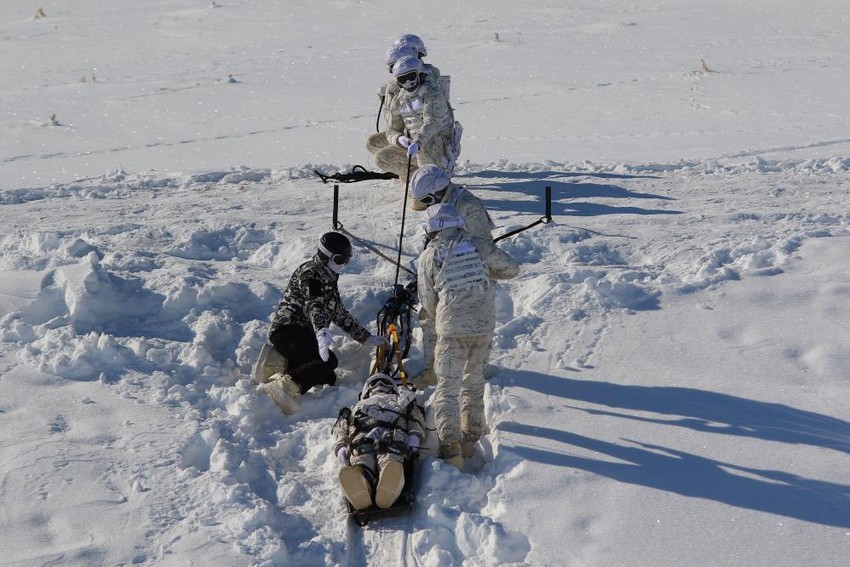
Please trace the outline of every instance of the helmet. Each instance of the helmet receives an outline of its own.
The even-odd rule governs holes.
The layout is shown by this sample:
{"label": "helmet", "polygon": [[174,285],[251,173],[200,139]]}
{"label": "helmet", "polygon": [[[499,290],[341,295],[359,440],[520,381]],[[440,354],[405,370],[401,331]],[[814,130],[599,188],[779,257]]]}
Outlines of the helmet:
{"label": "helmet", "polygon": [[386,51],[385,58],[385,64],[389,67],[389,71],[392,72],[393,65],[403,56],[417,56],[418,54],[415,46],[405,43],[400,44],[394,44]]}
{"label": "helmet", "polygon": [[394,77],[398,78],[413,72],[417,73],[421,73],[424,67],[422,61],[415,56],[405,55],[400,58],[394,63],[392,71]]}
{"label": "helmet", "polygon": [[318,247],[318,253],[321,258],[327,261],[332,270],[335,266],[340,268],[344,265],[348,263],[352,256],[352,245],[348,238],[342,234],[337,232],[329,232],[322,235]]}
{"label": "helmet", "polygon": [[423,63],[418,57],[412,56],[403,56],[393,65],[392,72],[398,83],[406,92],[414,92],[421,84],[420,74],[423,70]]}
{"label": "helmet", "polygon": [[397,45],[404,44],[410,44],[416,49],[418,58],[427,56],[427,50],[423,41],[420,37],[414,34],[403,34],[393,43]]}
{"label": "helmet", "polygon": [[395,381],[388,375],[384,373],[376,373],[367,379],[360,394],[360,399],[366,399],[376,390],[381,390],[390,393],[397,393],[398,391]]}
{"label": "helmet", "polygon": [[413,199],[412,208],[419,211],[424,210],[430,205],[441,201],[442,196],[437,195],[446,189],[451,182],[449,177],[445,171],[437,165],[431,164],[427,164],[418,168],[411,177],[410,181],[411,191],[411,195]]}

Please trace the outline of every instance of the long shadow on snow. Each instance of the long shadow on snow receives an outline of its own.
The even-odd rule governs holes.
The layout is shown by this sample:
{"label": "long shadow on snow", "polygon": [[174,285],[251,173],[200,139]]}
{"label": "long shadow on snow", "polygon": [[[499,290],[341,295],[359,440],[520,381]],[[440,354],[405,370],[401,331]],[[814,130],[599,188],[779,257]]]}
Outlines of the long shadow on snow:
{"label": "long shadow on snow", "polygon": [[[497,429],[532,436],[544,437],[604,454],[625,462],[611,462],[521,446],[502,446],[523,458],[560,466],[571,466],[621,481],[695,497],[713,500],[744,508],[754,509],[821,524],[850,528],[850,486],[808,479],[782,471],[756,469],[723,462],[676,450],[636,441],[627,441],[638,446],[626,446],[593,439],[561,430],[529,426],[512,422],[501,422]],[[760,402],[713,392],[688,388],[632,386],[548,376],[536,373],[519,371],[515,374],[519,385],[547,394],[611,407],[678,416],[671,420],[639,418],[615,412],[582,409],[587,412],[688,428],[703,432],[742,436],[794,444],[803,444],[850,453],[850,423],[839,419],[778,404]]]}
{"label": "long shadow on snow", "polygon": [[830,449],[850,454],[850,422],[780,404],[756,401],[715,392],[681,387],[626,385],[612,383],[550,376],[526,371],[515,371],[516,382],[524,387],[546,394],[620,409],[676,416],[672,419],[654,419],[610,411],[580,408],[591,414],[606,415],[639,421],[688,428],[696,431],[761,439],[769,441],[808,445]]}
{"label": "long shadow on snow", "polygon": [[637,199],[672,201],[672,197],[630,191],[617,185],[588,183],[545,183],[531,181],[518,183],[486,185],[465,185],[472,191],[480,190],[503,191],[514,193],[521,193],[538,198],[535,200],[528,200],[483,198],[487,209],[525,213],[545,213],[545,186],[552,187],[552,216],[562,215],[581,216],[598,216],[612,214],[652,215],[671,214],[682,214],[683,211],[660,208],[646,208],[631,206],[620,207],[596,203],[574,201],[579,198],[585,199],[596,198]]}
{"label": "long shadow on snow", "polygon": [[529,180],[529,178],[537,180],[545,180],[554,178],[573,177],[589,177],[605,179],[657,179],[661,176],[651,175],[621,174],[605,172],[583,172],[535,171],[511,171],[485,170],[482,171],[455,176],[461,179],[465,177],[500,178]]}
{"label": "long shadow on snow", "polygon": [[804,478],[787,472],[743,467],[664,447],[632,441],[638,447],[632,447],[596,440],[564,431],[529,426],[510,422],[500,424],[499,429],[527,435],[541,436],[583,448],[624,461],[618,462],[581,457],[523,446],[502,447],[524,458],[554,465],[577,468],[616,480],[691,497],[711,500],[742,508],[755,510],[820,524],[846,528],[850,526],[850,486]]}

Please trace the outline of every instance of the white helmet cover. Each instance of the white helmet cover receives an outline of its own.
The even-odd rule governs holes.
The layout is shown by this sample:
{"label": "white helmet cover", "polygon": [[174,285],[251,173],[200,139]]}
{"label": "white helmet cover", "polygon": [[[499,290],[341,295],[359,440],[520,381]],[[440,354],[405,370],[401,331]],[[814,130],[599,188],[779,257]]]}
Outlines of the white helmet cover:
{"label": "white helmet cover", "polygon": [[423,57],[427,56],[427,50],[425,45],[422,39],[418,36],[414,34],[402,34],[394,43],[398,45],[403,44],[409,44],[415,47],[418,53],[417,53],[419,57]]}

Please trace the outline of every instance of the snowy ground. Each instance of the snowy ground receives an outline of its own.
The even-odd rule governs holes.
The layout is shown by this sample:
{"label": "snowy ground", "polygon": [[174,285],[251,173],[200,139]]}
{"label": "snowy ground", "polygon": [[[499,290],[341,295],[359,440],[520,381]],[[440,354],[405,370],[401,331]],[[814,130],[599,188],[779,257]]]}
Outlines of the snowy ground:
{"label": "snowy ground", "polygon": [[[842,0],[784,3],[598,1],[591,3],[435,2],[426,9],[339,0],[321,9],[311,2],[116,1],[70,0],[51,4],[3,6],[0,38],[0,224],[0,565],[295,565],[840,566],[850,557],[850,214],[849,9]],[[418,504],[410,516],[357,529],[344,521],[329,431],[339,408],[352,403],[369,368],[369,353],[339,334],[336,346],[342,362],[339,386],[307,394],[300,414],[284,418],[269,400],[256,395],[247,377],[287,277],[331,227],[332,189],[311,174],[368,162],[362,139],[374,129],[383,53],[398,32],[419,32],[428,44],[430,61],[452,76],[452,100],[466,133],[457,179],[486,201],[502,234],[542,217],[544,187],[552,187],[554,222],[499,242],[524,263],[521,276],[502,285],[487,399],[489,425],[487,461],[462,474],[427,456],[419,469]],[[403,188],[391,180],[340,186],[340,219],[348,230],[392,254],[401,225]],[[361,247],[340,284],[351,311],[370,326],[394,282],[395,268]],[[415,256],[417,215],[407,212],[404,259]]]}

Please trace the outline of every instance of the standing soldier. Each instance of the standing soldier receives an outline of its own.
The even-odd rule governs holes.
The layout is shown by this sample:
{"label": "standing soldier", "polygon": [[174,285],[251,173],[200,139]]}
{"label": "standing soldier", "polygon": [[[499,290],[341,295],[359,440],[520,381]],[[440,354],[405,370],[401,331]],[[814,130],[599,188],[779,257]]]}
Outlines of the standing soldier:
{"label": "standing soldier", "polygon": [[418,292],[422,308],[434,322],[437,335],[434,368],[438,380],[433,403],[441,457],[457,468],[462,467],[464,457],[472,456],[476,441],[488,432],[484,411],[484,372],[488,362],[495,323],[494,279],[510,279],[519,273],[519,264],[493,243],[492,239],[473,236],[464,230],[464,220],[456,208],[447,204],[436,204],[427,209],[426,231],[431,240],[418,259]]}
{"label": "standing soldier", "polygon": [[[412,199],[411,204],[414,211],[425,211],[429,206],[439,203],[449,204],[455,207],[463,218],[466,231],[475,237],[492,240],[491,231],[495,226],[482,202],[466,188],[453,183],[443,169],[433,164],[426,164],[421,167],[411,176],[410,189]],[[420,309],[418,316],[418,322],[422,332],[422,347],[424,363],[423,373],[414,380],[418,386],[423,387],[436,384],[436,376],[433,370],[436,337],[433,321],[428,318],[428,313]]]}

